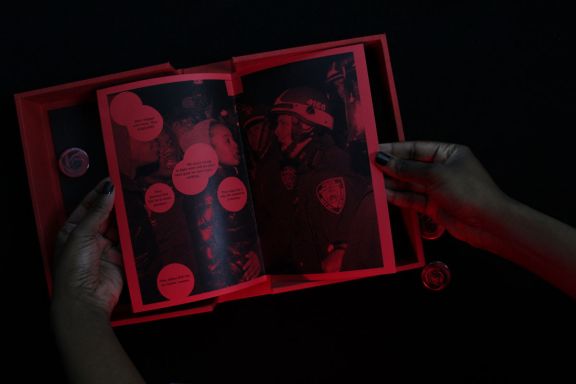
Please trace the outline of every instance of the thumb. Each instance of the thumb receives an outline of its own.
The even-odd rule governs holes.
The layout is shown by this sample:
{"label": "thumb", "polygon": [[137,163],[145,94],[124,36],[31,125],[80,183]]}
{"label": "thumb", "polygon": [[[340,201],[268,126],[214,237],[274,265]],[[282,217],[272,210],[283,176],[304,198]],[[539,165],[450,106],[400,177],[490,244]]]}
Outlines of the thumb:
{"label": "thumb", "polygon": [[106,222],[113,208],[114,202],[114,186],[111,181],[106,181],[102,187],[99,198],[96,199],[84,218],[79,224],[75,232],[79,235],[93,235],[99,232]]}
{"label": "thumb", "polygon": [[408,160],[395,157],[385,152],[378,152],[375,159],[376,163],[385,175],[401,180],[401,181],[414,182],[425,185],[431,180],[433,174],[434,164],[415,160]]}

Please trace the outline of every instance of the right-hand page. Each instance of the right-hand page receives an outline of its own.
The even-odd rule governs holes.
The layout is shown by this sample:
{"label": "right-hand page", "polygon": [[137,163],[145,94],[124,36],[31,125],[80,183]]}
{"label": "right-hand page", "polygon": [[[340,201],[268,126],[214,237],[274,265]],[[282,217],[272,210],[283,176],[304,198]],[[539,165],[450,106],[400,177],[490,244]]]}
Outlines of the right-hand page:
{"label": "right-hand page", "polygon": [[236,100],[249,168],[256,215],[266,273],[274,275],[303,275],[315,279],[351,278],[396,272],[394,254],[383,176],[371,160],[377,149],[378,139],[370,91],[370,85],[363,45],[354,45],[307,54],[282,56],[241,67],[240,72],[242,90]]}

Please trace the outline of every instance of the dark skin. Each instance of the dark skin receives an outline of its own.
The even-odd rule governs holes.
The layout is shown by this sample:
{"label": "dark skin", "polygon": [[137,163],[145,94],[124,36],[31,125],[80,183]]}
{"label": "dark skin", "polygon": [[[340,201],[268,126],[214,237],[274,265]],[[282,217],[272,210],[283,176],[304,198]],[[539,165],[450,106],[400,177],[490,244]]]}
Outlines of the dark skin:
{"label": "dark skin", "polygon": [[[472,245],[492,252],[529,270],[576,299],[576,230],[512,199],[500,190],[480,163],[467,147],[454,144],[422,142],[380,144],[379,150],[384,153],[378,166],[386,176],[387,197],[390,203],[426,214],[443,226],[455,237]],[[51,315],[55,336],[71,381],[75,383],[143,383],[144,381],[119,343],[108,321],[122,289],[120,254],[115,247],[109,220],[115,194],[104,179],[86,198],[70,217],[58,237],[58,246],[54,271],[54,288]]]}
{"label": "dark skin", "polygon": [[378,165],[386,177],[387,198],[389,202],[400,207],[410,208],[427,215],[446,228],[453,236],[474,246],[494,253],[527,269],[576,299],[576,229],[533,209],[511,198],[501,191],[471,151],[465,146],[454,144],[427,142],[404,142],[398,143],[380,144],[379,149],[388,160],[385,165]]}
{"label": "dark skin", "polygon": [[54,332],[70,381],[74,383],[145,383],[116,338],[109,321],[111,313],[117,303],[123,284],[121,269],[121,255],[113,244],[114,229],[110,227],[109,219],[114,200],[114,191],[111,183],[106,179],[101,182],[83,201],[71,215],[58,235],[54,269],[54,285],[51,317]]}

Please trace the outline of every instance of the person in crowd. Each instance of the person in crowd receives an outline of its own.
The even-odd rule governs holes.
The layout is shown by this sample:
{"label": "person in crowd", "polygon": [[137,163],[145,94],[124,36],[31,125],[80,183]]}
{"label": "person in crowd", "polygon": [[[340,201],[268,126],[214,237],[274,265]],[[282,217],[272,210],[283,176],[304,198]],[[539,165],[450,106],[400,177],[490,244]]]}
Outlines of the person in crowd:
{"label": "person in crowd", "polygon": [[205,289],[223,288],[237,282],[247,281],[259,276],[263,269],[260,257],[252,205],[248,202],[245,207],[237,211],[229,211],[220,202],[217,195],[219,186],[225,178],[234,177],[247,184],[247,177],[242,164],[238,144],[230,129],[224,122],[214,119],[205,119],[192,126],[174,130],[181,150],[184,154],[191,146],[199,143],[208,144],[213,148],[218,158],[219,166],[203,191],[189,199],[189,216],[192,221],[189,226],[194,234],[202,259],[201,263],[205,265],[202,279]]}

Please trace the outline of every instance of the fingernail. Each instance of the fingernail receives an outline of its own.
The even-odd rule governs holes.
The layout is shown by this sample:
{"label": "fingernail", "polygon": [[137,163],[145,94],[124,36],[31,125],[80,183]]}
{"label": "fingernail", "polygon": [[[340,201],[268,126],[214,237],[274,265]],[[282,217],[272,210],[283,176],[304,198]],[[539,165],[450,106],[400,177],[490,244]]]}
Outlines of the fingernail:
{"label": "fingernail", "polygon": [[378,152],[375,158],[376,163],[380,165],[384,166],[390,161],[392,157],[388,154],[384,152]]}
{"label": "fingernail", "polygon": [[103,186],[101,190],[101,194],[106,195],[108,195],[112,193],[114,189],[114,184],[110,181],[106,181]]}

